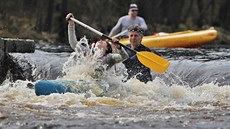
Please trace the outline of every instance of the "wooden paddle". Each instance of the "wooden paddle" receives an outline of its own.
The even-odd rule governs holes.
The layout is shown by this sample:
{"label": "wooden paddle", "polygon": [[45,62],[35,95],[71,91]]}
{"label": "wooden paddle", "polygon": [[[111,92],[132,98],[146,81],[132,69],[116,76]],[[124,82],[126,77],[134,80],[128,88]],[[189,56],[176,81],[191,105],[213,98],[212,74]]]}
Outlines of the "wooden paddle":
{"label": "wooden paddle", "polygon": [[[162,73],[166,71],[170,64],[167,60],[153,53],[147,51],[143,51],[139,52],[132,49],[119,42],[116,42],[116,44],[118,44],[124,48],[136,53],[137,56],[139,61],[145,66],[160,73]],[[89,26],[74,18],[70,18],[71,20],[84,27],[92,31],[97,34],[110,40],[112,40],[111,38],[95,29]]]}

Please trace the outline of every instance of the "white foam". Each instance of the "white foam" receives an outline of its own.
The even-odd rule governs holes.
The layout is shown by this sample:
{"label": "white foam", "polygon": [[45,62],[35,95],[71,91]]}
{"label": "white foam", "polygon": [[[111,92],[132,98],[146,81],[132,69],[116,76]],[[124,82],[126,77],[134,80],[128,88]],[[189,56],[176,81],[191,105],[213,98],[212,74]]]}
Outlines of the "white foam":
{"label": "white foam", "polygon": [[[58,78],[61,80],[84,80],[89,85],[93,87],[98,87],[106,91],[103,95],[109,98],[101,100],[101,97],[97,97],[95,93],[91,89],[89,92],[76,94],[77,93],[53,94],[46,96],[36,96],[33,89],[26,88],[29,81],[19,81],[12,83],[6,80],[2,85],[0,89],[0,103],[12,102],[23,103],[28,103],[37,105],[52,106],[84,106],[98,104],[106,104],[110,101],[116,103],[123,103],[124,105],[145,106],[162,106],[166,107],[170,106],[177,107],[192,107],[203,106],[208,108],[212,108],[214,103],[223,104],[230,104],[230,86],[228,85],[223,86],[219,87],[218,84],[211,83],[205,84],[200,85],[192,88],[187,85],[183,85],[173,84],[169,86],[160,78],[156,77],[153,81],[146,84],[135,79],[131,79],[124,83],[121,80],[125,77],[121,74],[115,74],[114,70],[105,71],[98,79],[91,75],[93,75],[95,69],[99,64],[94,60],[89,60],[89,53],[84,56],[81,56],[85,54],[76,52],[72,53],[70,57],[64,66],[63,72],[66,74],[63,78]],[[114,98],[117,100],[116,102]]]}

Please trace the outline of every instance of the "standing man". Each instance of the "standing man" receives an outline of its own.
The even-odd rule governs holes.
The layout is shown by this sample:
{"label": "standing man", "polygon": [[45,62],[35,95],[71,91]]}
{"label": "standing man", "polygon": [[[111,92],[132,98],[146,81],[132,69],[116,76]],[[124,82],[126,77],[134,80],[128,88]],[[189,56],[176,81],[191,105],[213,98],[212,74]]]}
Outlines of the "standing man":
{"label": "standing man", "polygon": [[[133,25],[137,25],[141,27],[143,30],[147,30],[147,26],[145,21],[142,17],[138,16],[137,17],[138,11],[138,6],[135,4],[130,4],[130,6],[129,10],[128,15],[124,16],[120,18],[115,26],[114,26],[109,35],[111,37],[119,33],[120,32],[127,30],[129,26]],[[121,36],[125,37],[128,37],[128,33],[125,33]]]}
{"label": "standing man", "polygon": [[[137,57],[136,55],[137,54],[132,51],[127,50],[126,52],[128,53],[129,57],[129,58],[124,61],[123,62],[127,70],[128,75],[127,79],[129,79],[135,77],[142,82],[147,83],[148,81],[152,81],[152,77],[151,74],[150,69],[146,67],[141,63],[140,62]],[[144,30],[139,26],[135,25],[128,27],[128,33],[130,44],[126,45],[129,47],[134,50],[139,51],[147,51],[151,52],[151,50],[143,45],[141,44],[143,36]]]}

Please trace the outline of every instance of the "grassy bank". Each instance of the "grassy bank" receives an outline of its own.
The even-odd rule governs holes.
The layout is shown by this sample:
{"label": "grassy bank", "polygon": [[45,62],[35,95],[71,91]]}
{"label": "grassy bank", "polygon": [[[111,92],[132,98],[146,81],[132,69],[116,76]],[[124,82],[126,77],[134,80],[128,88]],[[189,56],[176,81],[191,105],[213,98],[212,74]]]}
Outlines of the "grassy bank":
{"label": "grassy bank", "polygon": [[[18,38],[27,39],[31,39],[35,40],[39,43],[44,43],[51,44],[60,43],[59,38],[60,40],[59,32],[55,32],[53,33],[49,32],[39,31],[36,28],[36,22],[35,18],[19,17],[15,16],[11,16],[6,20],[0,21],[0,37]],[[205,25],[200,28],[195,25],[191,23],[182,23],[176,26],[162,24],[158,23],[153,23],[155,24],[148,24],[149,29],[147,33],[149,35],[153,33],[154,33],[153,29],[156,32],[167,32],[169,33],[181,31],[192,30],[198,30],[207,29],[212,26],[206,25]],[[230,44],[230,32],[227,31],[223,28],[218,27],[214,27],[218,32],[218,37],[215,41],[216,44],[223,44],[227,45]],[[86,34],[88,38],[99,38],[95,35],[94,35],[90,32],[81,28],[78,31],[78,35],[81,36]],[[65,39],[66,39],[66,43],[67,41],[67,37],[61,37]],[[65,30],[65,33],[67,33],[67,30]],[[111,30],[106,30],[109,31]]]}

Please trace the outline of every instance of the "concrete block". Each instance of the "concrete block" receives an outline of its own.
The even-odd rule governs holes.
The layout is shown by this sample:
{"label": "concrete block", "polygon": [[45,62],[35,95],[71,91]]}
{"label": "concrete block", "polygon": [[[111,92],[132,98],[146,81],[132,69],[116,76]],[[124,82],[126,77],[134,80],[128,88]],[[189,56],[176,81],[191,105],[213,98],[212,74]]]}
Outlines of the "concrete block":
{"label": "concrete block", "polygon": [[5,51],[5,40],[2,38],[0,38],[0,50]]}
{"label": "concrete block", "polygon": [[8,69],[8,64],[7,61],[8,63],[7,53],[3,52],[0,48],[0,85],[6,78],[6,77]]}
{"label": "concrete block", "polygon": [[8,53],[14,53],[12,52],[23,53],[33,53],[35,50],[35,42],[34,40],[24,39],[16,39],[6,38],[2,38],[0,41],[0,49]]}

